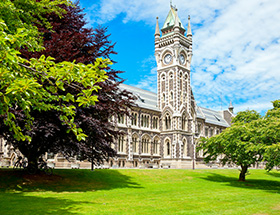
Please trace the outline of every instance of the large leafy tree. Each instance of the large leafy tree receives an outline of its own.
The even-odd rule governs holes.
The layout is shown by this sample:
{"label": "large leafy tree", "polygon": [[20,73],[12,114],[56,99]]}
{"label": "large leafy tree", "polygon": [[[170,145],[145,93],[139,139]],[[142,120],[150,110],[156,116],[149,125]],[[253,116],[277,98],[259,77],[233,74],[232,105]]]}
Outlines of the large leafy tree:
{"label": "large leafy tree", "polygon": [[240,112],[233,118],[232,122],[233,122],[232,126],[226,129],[218,135],[210,138],[202,138],[199,143],[198,150],[203,150],[205,158],[204,157],[205,162],[215,161],[220,156],[220,160],[223,165],[228,164],[234,164],[241,167],[239,178],[240,181],[244,181],[249,167],[263,161],[267,161],[266,169],[270,170],[275,166],[280,165],[279,155],[280,129],[280,125],[279,121],[280,117],[279,112],[279,100],[273,102],[274,108],[268,111],[266,115],[263,117],[255,111],[246,111]]}
{"label": "large leafy tree", "polygon": [[[69,132],[69,125],[61,125],[59,115],[54,111],[46,111],[42,114],[37,111],[33,111],[30,115],[34,118],[34,122],[30,129],[25,132],[32,137],[31,142],[14,140],[10,138],[9,142],[11,142],[26,156],[33,162],[41,155],[47,151],[58,152],[62,152],[66,157],[79,154],[82,159],[87,159],[93,163],[100,163],[109,158],[115,155],[115,150],[110,146],[120,133],[115,128],[114,123],[107,120],[117,113],[128,114],[128,109],[133,103],[133,96],[128,92],[120,90],[119,85],[124,81],[118,76],[121,71],[115,71],[109,66],[105,69],[108,77],[106,81],[95,84],[95,86],[103,89],[94,93],[100,99],[96,104],[85,107],[78,104],[73,104],[73,100],[69,99],[67,107],[74,106],[75,119],[72,121],[78,130],[82,130],[88,137],[83,140],[77,141],[73,132]],[[95,29],[89,29],[85,27],[84,15],[77,3],[75,7],[67,5],[61,5],[59,6],[67,12],[61,17],[54,13],[45,14],[44,18],[51,24],[52,28],[50,29],[40,25],[38,27],[43,36],[44,49],[39,52],[31,52],[26,48],[21,50],[21,56],[27,59],[36,58],[42,55],[55,57],[55,62],[58,63],[65,60],[70,61],[74,60],[81,63],[88,64],[94,63],[98,58],[110,58],[110,54],[117,54],[113,49],[114,45],[108,40],[107,29],[103,27],[99,26]],[[65,91],[75,95],[78,93],[77,89],[71,88],[66,86]],[[22,117],[19,112],[17,118],[22,119]]]}
{"label": "large leafy tree", "polygon": [[[75,115],[75,105],[84,106],[94,105],[97,100],[97,96],[92,93],[100,88],[95,83],[105,80],[106,76],[103,70],[110,61],[100,59],[96,59],[95,63],[87,65],[65,61],[56,64],[51,57],[46,57],[43,55],[38,58],[26,59],[21,56],[20,50],[24,47],[30,51],[39,51],[43,49],[40,33],[34,23],[51,27],[44,15],[49,13],[53,13],[60,17],[65,11],[57,5],[63,3],[70,6],[69,0],[49,0],[39,1],[33,0],[29,1],[21,0],[8,0],[0,2],[0,107],[1,125],[7,127],[12,131],[10,135],[17,140],[31,142],[31,137],[23,133],[23,129],[31,129],[33,118],[30,111],[54,111],[58,113],[61,123],[66,124],[79,140],[85,139],[86,135],[82,131],[78,129],[74,123]],[[15,112],[22,114],[23,123],[18,123]],[[74,95],[69,92],[65,93],[65,87],[75,89],[77,93]],[[67,105],[70,99],[74,105]]]}
{"label": "large leafy tree", "polygon": [[258,137],[260,142],[262,142],[265,148],[264,159],[266,162],[266,169],[269,170],[274,169],[272,168],[276,166],[280,167],[280,100],[276,100],[274,101],[273,102],[273,109],[269,110],[268,111],[265,116],[265,120],[266,122],[262,129],[260,134]]}

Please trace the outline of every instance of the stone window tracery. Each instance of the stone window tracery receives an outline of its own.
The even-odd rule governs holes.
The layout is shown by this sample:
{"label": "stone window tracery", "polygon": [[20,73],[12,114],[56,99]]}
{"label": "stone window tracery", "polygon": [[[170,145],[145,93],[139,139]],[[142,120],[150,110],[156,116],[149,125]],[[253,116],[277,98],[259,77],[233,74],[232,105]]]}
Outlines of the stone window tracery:
{"label": "stone window tracery", "polygon": [[141,127],[148,128],[150,127],[150,116],[145,114],[142,114],[141,117]]}
{"label": "stone window tracery", "polygon": [[159,154],[159,140],[157,137],[155,140],[154,138],[153,147],[153,154]]}
{"label": "stone window tracery", "polygon": [[124,135],[120,135],[118,138],[118,152],[120,152],[124,153],[125,151],[125,144]]}
{"label": "stone window tracery", "polygon": [[132,138],[132,149],[133,153],[138,153],[138,139],[137,135],[134,135]]}
{"label": "stone window tracery", "polygon": [[119,114],[118,115],[118,123],[121,124],[125,124],[125,115],[121,113]]}
{"label": "stone window tracery", "polygon": [[153,117],[152,124],[153,122],[152,128],[154,129],[158,129],[158,117]]}
{"label": "stone window tracery", "polygon": [[150,152],[150,138],[146,136],[147,137],[143,137],[142,140],[142,153],[147,154]]}
{"label": "stone window tracery", "polygon": [[137,113],[132,113],[131,120],[132,127],[133,126],[137,126]]}

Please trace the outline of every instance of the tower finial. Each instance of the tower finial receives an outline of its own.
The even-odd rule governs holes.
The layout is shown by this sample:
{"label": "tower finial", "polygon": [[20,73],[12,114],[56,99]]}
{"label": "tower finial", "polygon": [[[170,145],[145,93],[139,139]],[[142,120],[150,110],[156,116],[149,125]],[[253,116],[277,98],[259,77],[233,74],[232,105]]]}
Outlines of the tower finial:
{"label": "tower finial", "polygon": [[231,100],[228,108],[228,109],[232,114],[233,112],[233,110],[234,108],[232,104],[232,102]]}
{"label": "tower finial", "polygon": [[170,0],[170,7],[172,7],[172,0]]}
{"label": "tower finial", "polygon": [[157,38],[158,37],[159,39],[160,35],[159,27],[158,18],[158,17],[156,17],[157,21],[156,22],[156,26],[155,35],[153,35]]}
{"label": "tower finial", "polygon": [[[180,25],[179,24],[179,18],[177,13],[177,9],[175,7],[175,18],[174,29],[177,28],[179,29]],[[178,29],[178,31],[179,31],[179,30]]]}
{"label": "tower finial", "polygon": [[192,37],[192,34],[190,22],[190,14],[188,17],[188,22],[187,33],[187,37],[190,38]]}

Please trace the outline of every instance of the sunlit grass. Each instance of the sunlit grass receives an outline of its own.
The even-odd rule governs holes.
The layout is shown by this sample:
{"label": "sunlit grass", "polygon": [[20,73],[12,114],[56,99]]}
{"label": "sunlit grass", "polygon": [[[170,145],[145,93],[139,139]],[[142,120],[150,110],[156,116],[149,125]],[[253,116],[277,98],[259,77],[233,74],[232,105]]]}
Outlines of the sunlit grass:
{"label": "sunlit grass", "polygon": [[114,214],[236,214],[240,215],[247,214],[280,214],[280,172],[274,171],[268,174],[263,170],[251,170],[246,182],[237,182],[239,170],[126,170],[97,170],[93,172],[89,170],[54,170],[55,176],[40,175],[36,176],[31,176],[20,171],[0,170],[0,214]]}

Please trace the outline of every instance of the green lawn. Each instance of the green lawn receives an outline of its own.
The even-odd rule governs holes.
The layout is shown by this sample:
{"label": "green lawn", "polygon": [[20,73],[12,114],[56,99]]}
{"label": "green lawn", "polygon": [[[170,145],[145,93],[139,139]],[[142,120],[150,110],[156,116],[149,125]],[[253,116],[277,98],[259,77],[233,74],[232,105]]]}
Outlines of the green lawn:
{"label": "green lawn", "polygon": [[89,170],[54,170],[55,176],[36,175],[31,176],[21,171],[15,171],[8,169],[0,169],[0,215],[10,214],[14,215],[33,214],[127,214],[236,214],[240,215],[251,214],[259,215],[272,214],[280,214],[280,172],[274,171],[268,173],[263,170],[250,170],[251,174],[247,176],[247,182],[237,182],[239,170],[139,170],[97,170],[93,172]]}

